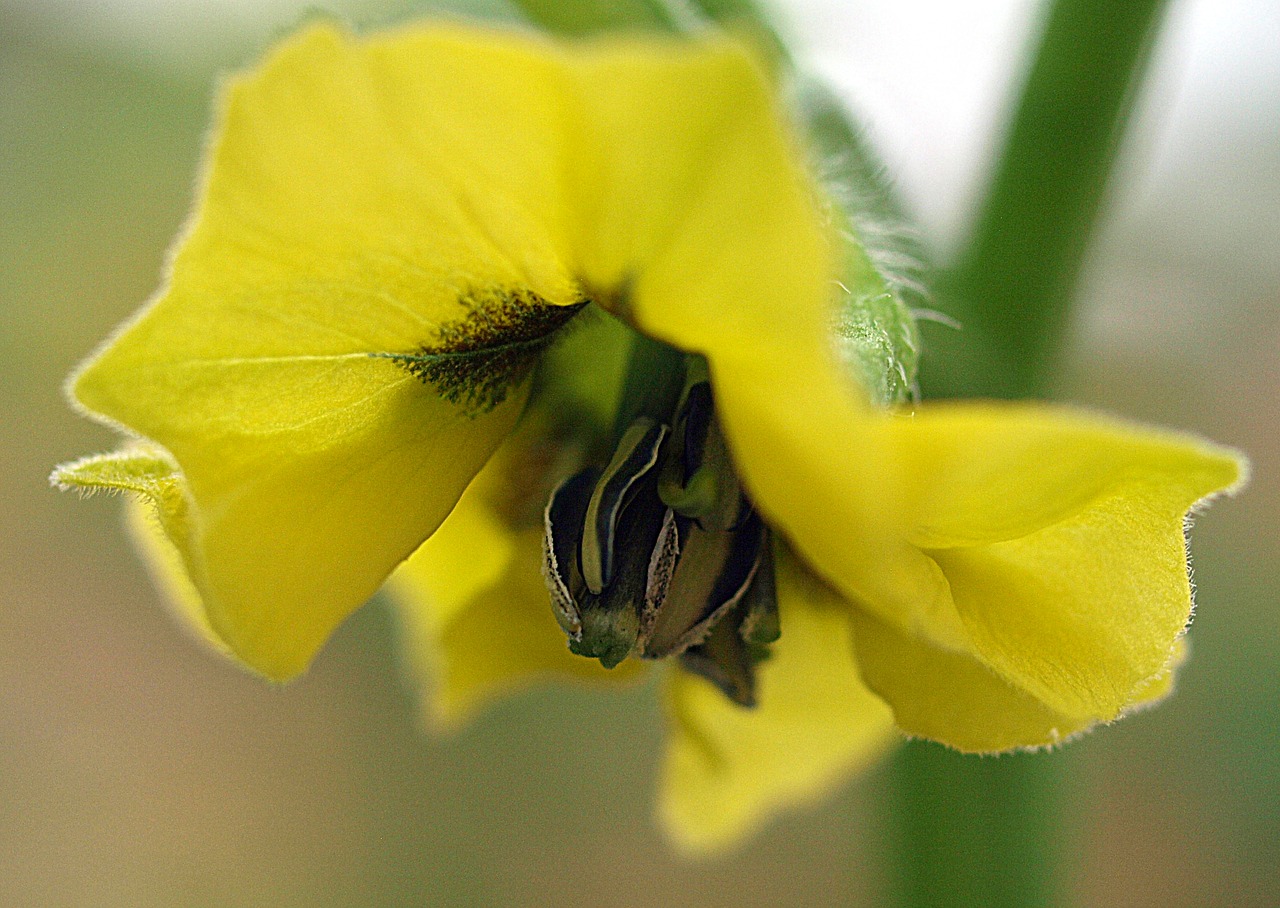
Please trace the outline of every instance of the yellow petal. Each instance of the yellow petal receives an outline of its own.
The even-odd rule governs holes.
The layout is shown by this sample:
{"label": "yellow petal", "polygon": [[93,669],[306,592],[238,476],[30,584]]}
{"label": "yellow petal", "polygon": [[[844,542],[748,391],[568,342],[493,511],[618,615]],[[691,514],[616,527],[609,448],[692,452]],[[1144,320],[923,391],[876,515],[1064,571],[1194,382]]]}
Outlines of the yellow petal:
{"label": "yellow petal", "polygon": [[758,668],[759,704],[754,710],[736,706],[706,680],[674,669],[667,677],[667,694],[671,731],[661,784],[660,817],[673,840],[690,852],[719,851],[743,839],[780,810],[817,801],[858,769],[880,756],[894,739],[891,710],[861,683],[850,640],[847,604],[788,557],[778,558],[778,586],[782,636],[772,647],[772,657]]}
{"label": "yellow petal", "polygon": [[[940,741],[962,752],[989,753],[1059,744],[1095,724],[1095,718],[1066,715],[1037,700],[1034,696],[1007,682],[971,655],[941,648],[920,637],[901,632],[863,610],[856,610],[853,615],[855,650],[865,683],[893,708],[895,725],[909,735]],[[1181,637],[1174,644],[1169,664],[1134,691],[1125,712],[1138,710],[1160,701],[1172,690],[1174,675],[1185,654],[1185,643]]]}
{"label": "yellow petal", "polygon": [[88,494],[103,490],[129,493],[131,497],[126,508],[126,526],[132,540],[142,555],[154,581],[182,625],[196,637],[224,654],[230,654],[227,646],[209,623],[200,593],[191,578],[202,563],[191,527],[189,493],[175,463],[167,453],[153,446],[135,443],[113,453],[92,456],[58,466],[51,475],[51,482],[62,489],[74,488]]}
{"label": "yellow petal", "polygon": [[[589,291],[618,306],[676,303],[703,326],[722,318],[744,292],[762,294],[782,306],[799,285],[824,281],[822,240],[803,173],[793,159],[764,80],[747,54],[727,39],[681,42],[632,39],[570,47],[459,26],[414,26],[363,40],[321,24],[287,41],[256,71],[230,84],[195,215],[159,298],[85,367],[72,390],[86,409],[171,451],[190,492],[194,538],[188,565],[211,624],[242,660],[273,678],[301,672],[323,641],[441,521],[516,419],[521,392],[481,416],[463,411],[386,358],[427,348],[450,326],[483,328],[485,305],[497,299],[571,305]],[[759,308],[732,331],[767,332]]]}
{"label": "yellow petal", "polygon": [[132,542],[142,555],[152,578],[180,625],[199,640],[223,655],[231,656],[229,648],[209,623],[200,592],[192,581],[185,565],[182,554],[166,532],[154,504],[135,497],[126,506],[126,526]]}
{"label": "yellow petal", "polygon": [[999,542],[1023,537],[1091,507],[1103,497],[1133,488],[1133,497],[1158,497],[1181,516],[1198,500],[1234,485],[1241,475],[1238,454],[1185,435],[1148,428],[1061,407],[993,402],[953,402],[928,405],[913,418],[888,420],[886,425],[899,477],[898,492],[910,518],[910,540],[919,547],[937,549]]}
{"label": "yellow petal", "polygon": [[1053,707],[1073,716],[1111,719],[1130,702],[1135,690],[1169,662],[1173,643],[1190,619],[1191,600],[1182,523],[1189,501],[1166,497],[1164,490],[1129,486],[1118,488],[1080,513],[1024,537],[1001,543],[933,551],[933,555],[946,577],[972,652],[1005,677]]}
{"label": "yellow petal", "polygon": [[425,717],[435,727],[455,727],[495,698],[549,679],[578,679],[596,682],[624,682],[634,679],[644,667],[633,659],[609,672],[596,661],[570,654],[565,634],[556,623],[542,572],[542,526],[513,529],[491,504],[493,488],[502,484],[513,459],[501,452],[479,476],[438,531],[390,577],[388,588],[403,622],[405,659],[421,691]]}
{"label": "yellow petal", "polygon": [[[1183,520],[1195,503],[1238,482],[1243,466],[1237,454],[1195,439],[1044,405],[963,403],[923,406],[912,416],[876,415],[829,381],[803,393],[787,384],[776,393],[756,392],[751,413],[746,385],[730,386],[727,414],[731,440],[760,506],[816,568],[842,591],[902,634],[971,659],[1067,721],[1046,720],[1045,727],[1082,726],[1114,718],[1139,700],[1144,685],[1165,669],[1191,611]],[[1012,719],[1008,728],[991,733],[1011,745],[1044,743]],[[972,739],[941,738],[960,747],[976,747]]]}
{"label": "yellow petal", "polygon": [[628,135],[631,141],[600,143],[582,152],[581,172],[594,178],[581,180],[574,209],[591,215],[581,220],[576,246],[583,251],[581,269],[589,286],[629,290],[628,309],[643,329],[681,348],[726,358],[745,357],[762,371],[827,350],[833,270],[831,248],[813,186],[803,166],[803,156],[785,128],[770,89],[751,60],[731,44],[720,44],[698,56],[678,52],[627,59],[601,58],[597,72],[588,69],[578,86],[601,135]]}
{"label": "yellow petal", "polygon": [[1140,689],[1170,663],[1175,642],[1189,621],[1192,602],[1186,551],[1185,517],[1198,501],[1237,484],[1242,468],[1238,455],[1189,437],[1140,428],[1079,413],[1028,406],[971,405],[941,407],[895,426],[895,448],[902,471],[900,504],[914,518],[909,537],[931,556],[945,576],[970,651],[999,674],[1054,709],[1085,720],[1111,720],[1132,704]]}
{"label": "yellow petal", "polygon": [[1090,720],[1064,716],[1004,680],[972,656],[962,652],[946,650],[920,637],[913,637],[859,609],[853,616],[857,659],[866,683],[893,708],[895,724],[907,734],[943,742],[963,752],[992,752],[1057,743],[1091,724]]}
{"label": "yellow petal", "polygon": [[1136,712],[1158,703],[1171,694],[1175,686],[1177,673],[1187,658],[1189,648],[1186,637],[1182,636],[1176,640],[1170,661],[1163,670],[1139,686],[1125,712]]}
{"label": "yellow petal", "polygon": [[771,526],[783,533],[801,556],[854,602],[875,604],[902,622],[921,614],[942,623],[951,609],[945,581],[935,563],[909,542],[907,527],[910,516],[896,508],[897,468],[890,433],[894,422],[871,411],[865,397],[850,386],[833,359],[820,351],[766,373],[755,368],[748,353],[710,360],[718,407],[736,464],[753,499]]}

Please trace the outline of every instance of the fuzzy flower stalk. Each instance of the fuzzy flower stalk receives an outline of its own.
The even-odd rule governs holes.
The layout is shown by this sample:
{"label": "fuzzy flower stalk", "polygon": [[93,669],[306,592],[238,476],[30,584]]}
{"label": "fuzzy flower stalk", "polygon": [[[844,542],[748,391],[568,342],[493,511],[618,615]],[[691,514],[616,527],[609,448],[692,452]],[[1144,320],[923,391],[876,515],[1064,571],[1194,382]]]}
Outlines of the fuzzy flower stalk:
{"label": "fuzzy flower stalk", "polygon": [[1196,504],[1241,482],[1242,458],[1202,440],[1048,404],[911,401],[917,338],[896,277],[856,236],[857,217],[815,176],[817,153],[752,52],[723,35],[559,43],[529,34],[427,22],[361,38],[328,23],[308,26],[226,87],[195,207],[158,294],[72,376],[72,400],[125,437],[121,449],[58,467],[57,485],[131,491],[130,528],[174,608],[210,643],[266,678],[283,681],[302,673],[335,628],[384,584],[402,616],[432,722],[455,725],[492,698],[543,676],[613,681],[660,669],[670,726],[658,812],[675,841],[698,851],[730,845],[780,809],[815,798],[884,751],[901,732],[981,753],[1047,746],[1161,698],[1170,689],[1191,607],[1184,523]]}

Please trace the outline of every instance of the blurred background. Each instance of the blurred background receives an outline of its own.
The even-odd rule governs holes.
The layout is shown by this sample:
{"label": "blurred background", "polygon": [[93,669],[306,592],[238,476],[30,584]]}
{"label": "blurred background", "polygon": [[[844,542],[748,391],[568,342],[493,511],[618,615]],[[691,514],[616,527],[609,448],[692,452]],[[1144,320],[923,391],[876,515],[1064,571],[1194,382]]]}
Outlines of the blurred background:
{"label": "blurred background", "polygon": [[[54,493],[44,481],[54,463],[112,446],[111,433],[71,414],[59,391],[65,374],[156,287],[166,247],[185,217],[217,75],[244,65],[316,5],[372,25],[423,10],[414,0],[0,0],[0,827],[0,904],[19,906],[747,905],[876,905],[885,874],[886,772],[873,770],[820,807],[784,816],[735,856],[693,865],[669,853],[650,818],[651,789],[662,733],[653,691],[540,690],[503,703],[455,738],[422,735],[396,660],[391,618],[376,602],[343,628],[302,682],[271,688],[196,648],[167,617],[120,529],[119,502]],[[1172,701],[1065,747],[1070,829],[1063,903],[1084,906],[1273,906],[1280,904],[1280,268],[1280,7],[1271,0],[1177,0],[1164,31],[1090,265],[1056,396],[1196,432],[1245,449],[1255,464],[1251,488],[1199,517],[1193,547],[1198,598],[1191,657]],[[783,29],[856,107],[937,249],[951,248],[987,169],[1003,110],[1040,5],[1030,0],[778,0]]]}

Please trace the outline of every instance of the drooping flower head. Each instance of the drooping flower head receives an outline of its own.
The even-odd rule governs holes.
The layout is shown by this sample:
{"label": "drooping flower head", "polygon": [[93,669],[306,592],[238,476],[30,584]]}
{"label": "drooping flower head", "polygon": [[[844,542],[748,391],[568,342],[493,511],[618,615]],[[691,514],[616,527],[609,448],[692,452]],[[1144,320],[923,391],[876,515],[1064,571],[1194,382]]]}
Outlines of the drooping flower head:
{"label": "drooping flower head", "polygon": [[1190,507],[1240,480],[1240,458],[1202,441],[1042,404],[904,404],[914,332],[900,302],[811,173],[811,154],[750,52],[728,38],[621,38],[567,45],[521,34],[434,23],[358,38],[328,24],[308,27],[227,88],[195,212],[159,294],[73,377],[73,398],[130,437],[123,450],[59,467],[55,482],[140,492],[133,525],[171,598],[208,639],[266,677],[283,680],[302,672],[333,629],[386,581],[406,615],[411,649],[428,653],[433,716],[449,722],[528,676],[633,674],[640,658],[664,663],[672,734],[661,803],[669,826],[689,846],[729,842],[778,807],[814,796],[886,746],[893,727],[975,752],[1046,745],[1158,697],[1167,689],[1191,606],[1183,526]]}

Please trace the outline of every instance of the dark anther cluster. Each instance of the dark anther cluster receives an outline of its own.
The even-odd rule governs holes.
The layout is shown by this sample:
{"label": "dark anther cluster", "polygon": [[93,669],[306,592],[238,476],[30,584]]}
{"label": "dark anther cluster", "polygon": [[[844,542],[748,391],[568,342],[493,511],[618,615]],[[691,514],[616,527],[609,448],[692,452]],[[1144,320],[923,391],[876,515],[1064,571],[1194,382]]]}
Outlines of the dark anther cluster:
{"label": "dark anther cluster", "polygon": [[468,294],[459,301],[468,311],[464,317],[440,326],[436,340],[412,354],[383,354],[425,383],[430,384],[443,398],[464,408],[472,416],[485,414],[504,401],[510,391],[529,376],[541,353],[551,344],[557,332],[587,304],[585,300],[566,306],[555,305],[529,290],[493,289]]}

